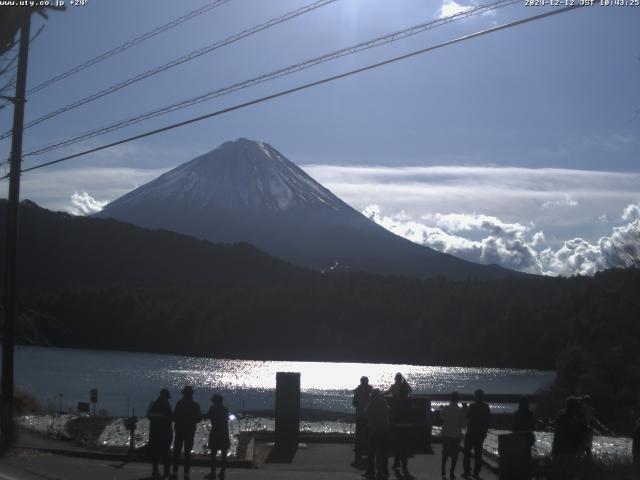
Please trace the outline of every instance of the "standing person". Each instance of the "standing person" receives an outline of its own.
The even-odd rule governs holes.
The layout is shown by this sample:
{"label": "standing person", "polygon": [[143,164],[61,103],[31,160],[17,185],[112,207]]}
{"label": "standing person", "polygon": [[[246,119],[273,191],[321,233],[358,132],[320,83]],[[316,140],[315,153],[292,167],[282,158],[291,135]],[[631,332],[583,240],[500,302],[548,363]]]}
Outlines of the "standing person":
{"label": "standing person", "polygon": [[450,479],[455,479],[455,468],[459,452],[461,439],[463,435],[462,430],[467,425],[467,414],[466,410],[459,406],[458,403],[460,398],[458,392],[455,391],[451,393],[450,402],[441,412],[441,417],[443,421],[442,432],[442,449],[441,472],[443,478],[446,478],[446,464],[447,458],[451,458],[450,473]]}
{"label": "standing person", "polygon": [[364,376],[360,380],[360,385],[354,390],[354,394],[352,404],[356,409],[355,445],[354,446],[355,457],[353,465],[359,467],[362,463],[362,456],[366,449],[367,431],[367,420],[364,411],[371,398],[372,387],[370,386],[368,377]]}
{"label": "standing person", "polygon": [[163,476],[168,478],[170,463],[170,446],[173,435],[172,424],[172,408],[169,401],[170,397],[170,392],[164,388],[160,391],[159,397],[148,406],[147,415],[149,419],[149,439],[148,446],[152,462],[152,478],[159,478],[160,474],[158,467],[159,462],[163,464]]}
{"label": "standing person", "polygon": [[535,424],[535,419],[533,413],[529,407],[529,398],[525,396],[522,396],[519,401],[518,409],[515,411],[512,426],[512,432],[522,434],[526,436],[527,445],[526,458],[526,464],[522,466],[521,471],[530,476],[532,466],[531,461],[531,450],[535,442],[535,436],[534,432]]}
{"label": "standing person", "polygon": [[585,423],[581,410],[580,402],[574,397],[568,397],[565,404],[565,408],[558,416],[555,422],[554,429],[554,436],[552,444],[552,457],[555,473],[561,478],[572,478],[571,475],[575,475],[579,469],[579,457],[584,454],[584,447],[588,434],[588,429]]}
{"label": "standing person", "polygon": [[193,399],[194,389],[190,386],[185,386],[182,391],[183,397],[177,402],[174,413],[175,427],[175,431],[173,459],[173,478],[177,477],[179,461],[181,453],[184,447],[184,474],[185,480],[189,478],[191,452],[194,444],[194,437],[197,425],[202,419],[202,415],[200,407]]}
{"label": "standing person", "polygon": [[228,449],[230,448],[229,431],[229,414],[228,410],[223,404],[223,398],[220,394],[215,394],[211,397],[212,405],[207,415],[211,422],[211,430],[208,443],[211,453],[211,473],[205,478],[216,479],[216,455],[219,450],[221,453],[221,467],[219,479],[224,479],[226,470]]}
{"label": "standing person", "polygon": [[529,397],[523,396],[519,399],[518,409],[515,411],[512,426],[512,433],[523,432],[529,434],[530,442],[532,446],[535,441],[535,436],[533,432],[535,427],[535,419],[533,413],[530,409],[529,404]]}
{"label": "standing person", "polygon": [[412,389],[402,374],[399,371],[395,376],[395,383],[388,389],[386,393],[391,395],[391,415],[393,435],[394,457],[393,470],[397,469],[401,467],[404,475],[408,477],[410,475],[408,471],[408,438],[410,431],[410,412],[409,395]]}
{"label": "standing person", "polygon": [[371,399],[365,409],[364,413],[368,423],[369,439],[367,466],[364,476],[368,478],[375,478],[376,464],[377,464],[378,475],[385,478],[389,476],[388,465],[388,453],[387,453],[390,424],[389,419],[389,408],[387,403],[379,389],[372,389]]}
{"label": "standing person", "polygon": [[588,458],[592,458],[592,449],[594,429],[597,422],[592,398],[589,394],[582,397],[581,406],[582,414],[587,430],[584,447],[585,454]]}
{"label": "standing person", "polygon": [[475,401],[468,407],[468,427],[464,443],[463,468],[463,477],[469,477],[471,472],[471,465],[470,458],[472,449],[474,456],[474,464],[473,477],[478,478],[481,470],[483,445],[489,427],[490,411],[489,406],[483,401],[484,393],[482,389],[479,389],[474,392]]}

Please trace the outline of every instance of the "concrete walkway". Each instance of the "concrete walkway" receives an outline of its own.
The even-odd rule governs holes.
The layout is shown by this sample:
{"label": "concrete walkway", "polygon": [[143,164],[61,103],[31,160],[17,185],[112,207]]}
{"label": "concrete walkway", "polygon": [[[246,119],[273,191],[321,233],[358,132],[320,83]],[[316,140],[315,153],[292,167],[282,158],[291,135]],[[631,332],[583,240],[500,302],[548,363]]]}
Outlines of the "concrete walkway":
{"label": "concrete walkway", "polygon": [[[113,461],[62,456],[26,450],[17,450],[0,459],[0,480],[135,480],[149,478],[151,467],[146,463],[125,463]],[[305,480],[359,480],[362,472],[349,466],[352,459],[352,446],[348,444],[312,443],[298,451],[292,464],[267,464],[261,463],[269,449],[263,444],[256,447],[257,462],[258,469],[231,469],[227,471],[226,479],[231,480],[292,480],[296,479]],[[409,470],[416,480],[441,480],[439,463],[440,459],[440,445],[435,445],[433,455],[417,455],[409,460]],[[206,467],[193,467],[190,479],[203,479],[208,472]],[[486,480],[496,480],[497,476],[486,469],[480,476]],[[461,470],[460,459],[456,471],[458,479]],[[403,478],[392,473],[391,478]],[[183,478],[181,471],[179,478]]]}

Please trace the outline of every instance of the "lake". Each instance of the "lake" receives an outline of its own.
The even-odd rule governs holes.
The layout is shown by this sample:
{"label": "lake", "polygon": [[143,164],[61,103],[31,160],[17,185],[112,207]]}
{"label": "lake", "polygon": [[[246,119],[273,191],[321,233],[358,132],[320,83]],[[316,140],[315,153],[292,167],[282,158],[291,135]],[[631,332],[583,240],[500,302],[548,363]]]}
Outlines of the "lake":
{"label": "lake", "polygon": [[[107,410],[110,415],[144,415],[149,404],[164,386],[170,390],[173,404],[179,398],[182,386],[188,384],[195,388],[195,398],[204,410],[208,409],[210,397],[214,391],[221,393],[230,411],[274,409],[275,376],[277,371],[293,371],[301,373],[301,407],[340,412],[351,412],[352,390],[358,385],[360,376],[367,375],[374,387],[385,389],[392,384],[395,372],[402,372],[412,386],[414,393],[444,393],[452,391],[470,392],[480,387],[488,393],[532,393],[553,380],[555,374],[551,371],[521,369],[470,368],[361,363],[266,361],[220,359],[143,353],[17,346],[15,353],[15,381],[18,388],[30,392],[44,405],[56,409],[75,409],[78,402],[88,402],[91,388],[98,389],[97,410]],[[492,408],[506,408],[493,404]]]}

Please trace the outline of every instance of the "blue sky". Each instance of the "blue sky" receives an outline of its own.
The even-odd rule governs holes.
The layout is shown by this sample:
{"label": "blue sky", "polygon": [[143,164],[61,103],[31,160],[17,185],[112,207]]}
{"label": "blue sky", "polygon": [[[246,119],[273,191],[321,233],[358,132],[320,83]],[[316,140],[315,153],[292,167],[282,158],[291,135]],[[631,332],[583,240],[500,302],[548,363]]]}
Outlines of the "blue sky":
{"label": "blue sky", "polygon": [[[611,7],[584,8],[469,41],[277,100],[25,175],[21,195],[49,208],[86,212],[227,140],[244,137],[266,141],[360,211],[407,238],[477,261],[501,263],[512,268],[550,274],[591,273],[606,266],[602,241],[638,219],[632,206],[640,204],[640,7]],[[418,0],[340,0],[26,130],[25,150],[139,113],[450,13],[472,5],[468,2]],[[312,2],[296,0],[234,0],[29,97],[27,121],[94,92],[269,19]],[[53,14],[30,50],[29,87],[208,2],[89,0],[88,5]],[[30,165],[198,115],[543,11],[546,7],[525,7],[523,3],[457,22],[180,111],[49,154],[24,160]],[[0,130],[11,128],[11,110],[0,110]],[[0,155],[8,156],[9,141],[0,141]],[[45,21],[35,17],[34,30]]]}

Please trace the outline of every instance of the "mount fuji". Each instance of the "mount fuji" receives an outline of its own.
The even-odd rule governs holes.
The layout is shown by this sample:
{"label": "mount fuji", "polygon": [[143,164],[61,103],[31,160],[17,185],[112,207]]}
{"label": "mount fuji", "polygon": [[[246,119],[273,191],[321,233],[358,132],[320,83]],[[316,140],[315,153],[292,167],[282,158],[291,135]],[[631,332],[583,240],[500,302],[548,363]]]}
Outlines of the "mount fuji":
{"label": "mount fuji", "polygon": [[222,144],[214,150],[183,164],[108,204],[96,217],[112,218],[148,228],[170,230],[216,242],[232,243],[247,242],[270,254],[295,264],[319,270],[354,270],[423,278],[442,276],[452,279],[482,279],[521,275],[500,267],[475,264],[411,242],[384,229],[345,203],[268,144],[242,138]]}

